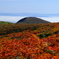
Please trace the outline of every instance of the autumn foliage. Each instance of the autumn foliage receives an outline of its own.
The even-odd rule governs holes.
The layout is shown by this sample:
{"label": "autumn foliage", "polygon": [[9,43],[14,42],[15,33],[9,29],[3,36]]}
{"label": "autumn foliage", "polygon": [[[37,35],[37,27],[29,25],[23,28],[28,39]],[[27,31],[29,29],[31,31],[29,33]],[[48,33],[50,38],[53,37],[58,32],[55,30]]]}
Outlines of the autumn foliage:
{"label": "autumn foliage", "polygon": [[[41,24],[27,25],[26,26],[24,25],[15,24],[3,25],[0,26],[1,27],[0,30],[0,59],[59,59],[59,23],[52,23],[50,24]],[[2,27],[3,26],[5,27]]]}

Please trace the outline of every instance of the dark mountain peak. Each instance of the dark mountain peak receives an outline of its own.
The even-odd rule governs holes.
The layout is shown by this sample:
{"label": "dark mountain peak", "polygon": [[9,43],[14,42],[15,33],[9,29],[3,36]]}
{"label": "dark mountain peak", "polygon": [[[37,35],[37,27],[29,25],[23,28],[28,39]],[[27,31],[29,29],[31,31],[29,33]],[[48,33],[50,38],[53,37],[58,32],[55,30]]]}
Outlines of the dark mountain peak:
{"label": "dark mountain peak", "polygon": [[26,17],[24,18],[19,20],[17,23],[24,24],[35,24],[46,23],[51,23],[49,22],[39,18],[33,17]]}

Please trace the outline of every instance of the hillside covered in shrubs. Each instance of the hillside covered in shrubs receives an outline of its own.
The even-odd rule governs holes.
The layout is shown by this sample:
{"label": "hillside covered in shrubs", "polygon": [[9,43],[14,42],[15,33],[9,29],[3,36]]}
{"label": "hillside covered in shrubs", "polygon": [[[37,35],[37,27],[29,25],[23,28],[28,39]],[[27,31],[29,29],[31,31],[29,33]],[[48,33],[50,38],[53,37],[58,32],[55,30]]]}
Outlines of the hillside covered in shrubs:
{"label": "hillside covered in shrubs", "polygon": [[19,24],[38,24],[47,23],[51,23],[48,21],[44,20],[40,18],[34,17],[26,17],[22,19],[21,19],[18,21],[16,22]]}
{"label": "hillside covered in shrubs", "polygon": [[0,59],[59,59],[59,23],[54,23],[40,24],[23,24],[25,25],[21,24],[15,24],[11,23],[13,24],[7,24],[9,25],[5,24],[2,24],[4,25],[0,24]]}

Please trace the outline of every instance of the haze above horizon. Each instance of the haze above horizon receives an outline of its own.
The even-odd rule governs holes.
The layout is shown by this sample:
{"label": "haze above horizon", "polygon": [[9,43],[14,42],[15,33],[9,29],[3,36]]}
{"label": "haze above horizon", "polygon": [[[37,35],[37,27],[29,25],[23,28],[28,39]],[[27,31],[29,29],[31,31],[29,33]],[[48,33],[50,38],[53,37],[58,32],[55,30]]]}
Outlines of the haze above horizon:
{"label": "haze above horizon", "polygon": [[0,0],[0,13],[33,13],[46,14],[58,14],[59,12],[59,0]]}

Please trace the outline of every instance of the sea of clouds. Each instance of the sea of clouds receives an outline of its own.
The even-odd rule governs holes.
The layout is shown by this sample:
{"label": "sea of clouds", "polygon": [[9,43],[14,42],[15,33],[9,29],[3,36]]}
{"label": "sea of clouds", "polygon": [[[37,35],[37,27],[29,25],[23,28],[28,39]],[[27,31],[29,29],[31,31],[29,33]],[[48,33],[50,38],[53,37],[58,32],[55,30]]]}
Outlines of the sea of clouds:
{"label": "sea of clouds", "polygon": [[[21,19],[25,17],[28,17],[26,16],[0,16],[0,21],[6,21],[10,22],[15,23]],[[49,21],[53,23],[54,22],[59,22],[59,17],[37,17],[40,18],[44,20]]]}

